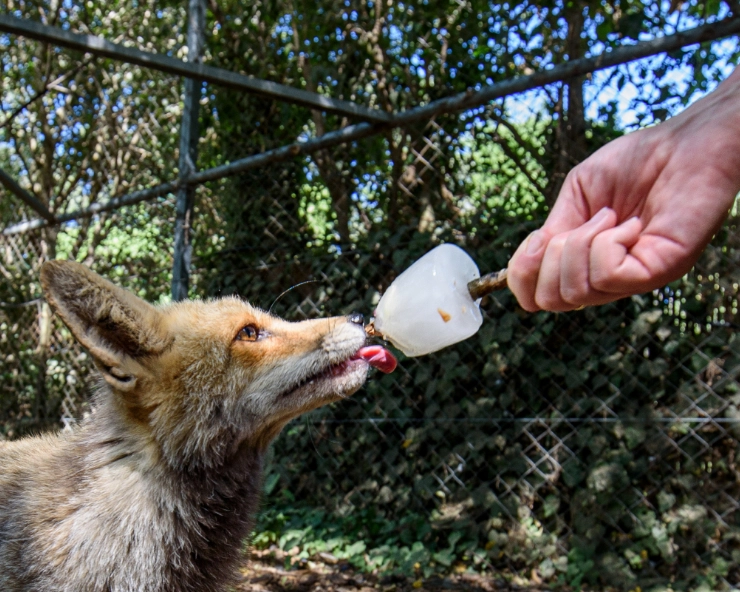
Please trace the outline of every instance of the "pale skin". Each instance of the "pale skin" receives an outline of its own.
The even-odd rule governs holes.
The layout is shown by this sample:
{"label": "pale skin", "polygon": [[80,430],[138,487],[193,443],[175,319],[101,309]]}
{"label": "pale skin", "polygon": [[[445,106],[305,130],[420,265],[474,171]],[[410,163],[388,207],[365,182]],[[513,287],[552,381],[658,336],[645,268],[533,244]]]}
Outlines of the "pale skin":
{"label": "pale skin", "polygon": [[604,146],[570,172],[543,227],[532,233],[519,247],[508,265],[508,285],[525,311],[569,311],[585,306],[604,304],[631,295],[651,291],[679,278],[689,271],[726,217],[740,189],[740,72],[739,68],[714,91],[664,123],[626,135]]}

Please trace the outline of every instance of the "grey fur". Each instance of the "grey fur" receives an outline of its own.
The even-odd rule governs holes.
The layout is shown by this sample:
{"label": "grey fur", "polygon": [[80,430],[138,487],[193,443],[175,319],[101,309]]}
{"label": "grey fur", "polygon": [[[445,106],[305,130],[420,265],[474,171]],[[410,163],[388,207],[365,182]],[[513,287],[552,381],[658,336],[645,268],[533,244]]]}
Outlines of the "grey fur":
{"label": "grey fur", "polygon": [[[0,444],[0,590],[12,592],[169,592],[222,590],[233,578],[258,505],[263,458],[266,446],[290,419],[308,410],[352,394],[364,382],[368,366],[363,362],[349,362],[349,370],[338,378],[318,374],[335,364],[344,364],[365,341],[363,329],[341,318],[287,324],[236,299],[186,303],[157,310],[76,264],[53,262],[41,274],[48,299],[79,339],[93,353],[103,378],[91,414],[75,431]],[[253,344],[233,339],[244,322],[264,327],[265,341]]]}

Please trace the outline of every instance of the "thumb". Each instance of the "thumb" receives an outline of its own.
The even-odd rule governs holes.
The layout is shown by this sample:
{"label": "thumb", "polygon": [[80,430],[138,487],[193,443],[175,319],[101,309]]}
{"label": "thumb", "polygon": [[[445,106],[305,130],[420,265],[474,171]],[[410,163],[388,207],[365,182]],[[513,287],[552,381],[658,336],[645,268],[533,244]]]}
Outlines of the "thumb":
{"label": "thumb", "polygon": [[588,221],[589,217],[582,206],[589,203],[583,191],[584,184],[581,179],[584,163],[581,163],[567,175],[556,201],[542,228],[532,233],[519,247],[509,262],[507,283],[521,306],[527,311],[534,312],[542,309],[535,303],[535,294],[542,262],[548,245],[552,237],[579,227]]}
{"label": "thumb", "polygon": [[600,233],[593,239],[589,263],[589,273],[592,286],[598,290],[609,293],[638,293],[642,287],[651,280],[652,275],[649,269],[637,258],[630,254],[630,250],[640,239],[643,228],[642,223],[638,217],[633,217],[618,226]]}

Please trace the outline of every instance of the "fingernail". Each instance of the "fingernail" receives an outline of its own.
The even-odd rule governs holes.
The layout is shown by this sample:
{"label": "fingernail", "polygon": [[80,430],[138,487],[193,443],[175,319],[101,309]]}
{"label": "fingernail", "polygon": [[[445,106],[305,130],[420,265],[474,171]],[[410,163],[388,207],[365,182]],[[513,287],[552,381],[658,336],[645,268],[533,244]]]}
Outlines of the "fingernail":
{"label": "fingernail", "polygon": [[609,212],[609,208],[605,207],[601,209],[592,217],[591,222],[595,224],[601,222],[607,217]]}
{"label": "fingernail", "polygon": [[527,240],[527,243],[525,251],[526,255],[533,255],[537,253],[542,247],[544,242],[540,232],[536,231],[531,234]]}

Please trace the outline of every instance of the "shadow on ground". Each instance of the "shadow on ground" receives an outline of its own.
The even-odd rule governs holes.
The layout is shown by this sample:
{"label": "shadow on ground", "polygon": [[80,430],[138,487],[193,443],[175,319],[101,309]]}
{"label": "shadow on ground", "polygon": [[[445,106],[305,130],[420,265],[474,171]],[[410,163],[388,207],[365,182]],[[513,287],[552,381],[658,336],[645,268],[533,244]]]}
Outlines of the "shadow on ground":
{"label": "shadow on ground", "polygon": [[357,572],[344,562],[334,564],[310,561],[287,570],[273,555],[255,552],[241,571],[242,579],[234,589],[240,592],[366,592],[379,590],[386,592],[464,591],[469,592],[545,592],[545,588],[516,586],[496,577],[471,574],[452,575],[444,578],[437,577],[417,580],[395,576],[379,576]]}

